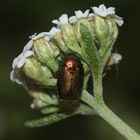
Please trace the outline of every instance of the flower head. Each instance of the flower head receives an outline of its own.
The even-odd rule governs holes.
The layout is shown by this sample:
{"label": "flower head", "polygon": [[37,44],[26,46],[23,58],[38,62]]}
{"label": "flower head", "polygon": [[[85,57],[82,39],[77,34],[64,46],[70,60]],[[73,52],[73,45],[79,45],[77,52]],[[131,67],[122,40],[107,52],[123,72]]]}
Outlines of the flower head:
{"label": "flower head", "polygon": [[42,32],[38,34],[36,33],[32,34],[34,35],[29,36],[29,39],[31,39],[25,46],[23,49],[23,53],[24,52],[31,50],[34,42],[35,41],[40,38],[43,38],[47,40],[48,42],[50,40],[49,33],[47,32]]}
{"label": "flower head", "polygon": [[49,36],[48,35],[50,34],[47,32],[42,32],[38,34],[36,33],[33,35],[29,37],[29,39],[34,40],[34,41],[40,38],[44,37],[48,37],[48,39],[47,39],[49,42]]}
{"label": "flower head", "polygon": [[60,32],[61,30],[55,27],[52,27],[49,33],[49,37],[52,38],[55,34]]}
{"label": "flower head", "polygon": [[71,16],[69,19],[69,22],[74,24],[75,23],[76,23],[78,19],[84,18],[88,17],[89,13],[89,9],[87,9],[84,13],[80,10],[75,11],[75,16]]}
{"label": "flower head", "polygon": [[31,50],[32,46],[34,41],[32,40],[31,40],[24,46],[23,51],[24,52]]}
{"label": "flower head", "polygon": [[[118,28],[117,24],[121,26],[123,22],[122,18],[115,15],[115,7],[106,8],[103,4],[98,7],[100,8],[94,7],[91,9],[95,12],[89,13],[89,9],[84,12],[80,11],[82,10],[75,11],[75,15],[69,18],[67,14],[61,15],[58,20],[54,20],[51,22],[57,25],[57,27],[52,27],[49,32],[36,33],[28,38],[31,40],[25,46],[22,53],[17,57],[13,61],[12,68],[13,68],[10,74],[10,79],[15,82],[22,85],[30,94],[33,98],[33,104],[31,104],[31,108],[36,108],[46,115],[45,121],[48,123],[53,123],[53,118],[54,121],[63,119],[63,117],[68,117],[75,114],[77,111],[77,114],[85,114],[86,111],[90,112],[91,107],[88,108],[87,104],[80,102],[76,105],[75,102],[80,101],[80,96],[82,91],[85,92],[83,95],[87,92],[87,85],[91,74],[93,82],[93,86],[96,87],[99,83],[97,80],[101,81],[103,71],[105,66],[111,57],[113,65],[119,62],[123,57],[119,54],[111,54],[113,49],[113,45],[117,38],[118,32]],[[60,105],[61,102],[56,93],[58,93],[62,87],[64,82],[69,86],[69,76],[73,77],[72,86],[74,81],[73,89],[76,89],[76,96],[74,95],[71,99],[67,98],[64,102],[65,105],[70,103],[70,107],[65,113],[65,107]],[[65,59],[66,60],[65,56],[67,56],[73,64],[72,69],[74,68],[74,71],[70,69],[67,71],[64,70],[67,68]],[[95,93],[95,98],[100,97],[101,94],[98,95],[98,88],[93,88],[93,93]],[[80,84],[75,85],[79,80]],[[64,87],[64,90],[67,90],[66,87]],[[66,113],[68,110],[71,113]],[[69,57],[71,54],[73,57]],[[77,65],[75,70],[75,64]],[[75,91],[72,92],[75,94]],[[88,96],[89,97],[93,95]]]}
{"label": "flower head", "polygon": [[109,17],[113,17],[116,22],[119,26],[122,26],[123,22],[123,21],[122,17],[117,16],[115,13],[115,8],[113,7],[105,8],[107,7],[103,4],[102,4],[98,7],[92,7],[92,9],[96,15],[98,15],[105,18],[106,17],[111,16]]}
{"label": "flower head", "polygon": [[65,24],[69,23],[68,22],[68,15],[66,14],[64,14],[60,16],[59,19],[60,20],[54,20],[51,22],[59,26]]}
{"label": "flower head", "polygon": [[19,68],[21,68],[24,64],[25,62],[27,57],[29,57],[33,55],[33,51],[23,51],[20,55],[13,60],[12,68],[14,69]]}

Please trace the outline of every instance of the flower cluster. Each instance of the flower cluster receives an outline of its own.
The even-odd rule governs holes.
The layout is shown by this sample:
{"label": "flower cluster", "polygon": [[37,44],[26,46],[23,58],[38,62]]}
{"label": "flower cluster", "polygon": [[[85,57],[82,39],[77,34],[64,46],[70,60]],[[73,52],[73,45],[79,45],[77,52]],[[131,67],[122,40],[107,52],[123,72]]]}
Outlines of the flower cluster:
{"label": "flower cluster", "polygon": [[[75,15],[70,17],[66,14],[61,15],[58,20],[54,20],[51,22],[57,25],[57,27],[53,27],[49,32],[43,32],[39,34],[35,34],[29,37],[30,41],[25,45],[21,54],[13,60],[12,68],[13,69],[10,75],[10,79],[15,82],[24,86],[31,94],[34,100],[32,107],[36,107],[40,108],[44,107],[44,104],[42,100],[42,95],[45,99],[50,101],[49,108],[55,99],[55,105],[58,104],[56,100],[56,95],[53,98],[48,95],[41,94],[40,91],[47,89],[52,89],[56,88],[57,77],[57,73],[59,65],[62,59],[65,54],[74,54],[78,56],[81,60],[84,67],[84,74],[85,72],[84,80],[88,82],[91,66],[93,69],[97,69],[93,67],[98,67],[98,70],[92,72],[96,76],[100,72],[102,73],[102,71],[97,71],[101,68],[99,67],[104,67],[108,60],[111,55],[113,46],[117,38],[118,34],[118,24],[120,27],[123,23],[123,19],[115,14],[115,7],[106,8],[104,4],[102,4],[98,7],[91,7],[92,11],[91,14],[89,9],[84,12],[80,11],[82,10],[75,11]],[[114,63],[118,63],[121,58],[116,55],[113,55]],[[54,109],[55,111],[59,109],[51,108],[51,112]],[[93,60],[95,60],[95,64],[93,64]],[[48,101],[45,105],[48,106]],[[99,63],[100,60],[102,64]],[[91,58],[91,61],[88,59]],[[54,93],[55,91],[51,91]],[[87,82],[84,83],[87,84]]]}

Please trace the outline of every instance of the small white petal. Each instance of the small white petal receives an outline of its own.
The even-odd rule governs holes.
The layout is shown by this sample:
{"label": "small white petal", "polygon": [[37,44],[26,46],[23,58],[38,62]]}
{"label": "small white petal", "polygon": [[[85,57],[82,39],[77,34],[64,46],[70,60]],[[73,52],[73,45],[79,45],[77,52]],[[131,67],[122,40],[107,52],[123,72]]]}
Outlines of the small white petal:
{"label": "small white petal", "polygon": [[67,24],[68,22],[68,15],[67,14],[63,14],[63,15],[59,17],[59,20],[61,24]]}
{"label": "small white petal", "polygon": [[37,34],[37,33],[32,34],[34,35],[29,36],[29,40],[30,39],[34,38]]}
{"label": "small white petal", "polygon": [[77,21],[77,17],[75,16],[71,16],[70,18],[69,16],[69,21],[71,24],[75,24]]}
{"label": "small white petal", "polygon": [[119,26],[122,26],[124,22],[122,17],[120,17],[116,15],[115,14],[114,18],[116,22]]}
{"label": "small white petal", "polygon": [[83,12],[81,10],[77,10],[76,12],[75,10],[75,14],[78,19],[82,18],[83,16]]}
{"label": "small white petal", "polygon": [[14,58],[12,65],[12,68],[15,69],[16,67],[17,62],[17,58],[18,57]]}
{"label": "small white petal", "polygon": [[49,34],[47,33],[49,32],[44,32],[40,33],[32,38],[32,40],[36,40]]}
{"label": "small white petal", "polygon": [[101,16],[102,17],[106,17],[108,15],[107,10],[104,4],[101,4],[98,9],[98,7],[92,7],[93,10],[95,14]]}
{"label": "small white petal", "polygon": [[93,10],[96,15],[103,16],[100,10],[98,10],[100,9],[96,7],[92,7]]}
{"label": "small white petal", "polygon": [[103,4],[102,3],[99,7],[99,8],[102,12],[106,12],[107,10],[106,6]]}
{"label": "small white petal", "polygon": [[121,59],[122,61],[122,55],[118,53],[114,53],[113,52],[112,57],[114,60],[115,64],[118,64]]}
{"label": "small white petal", "polygon": [[84,13],[80,10],[75,11],[75,16],[76,14],[77,19],[88,17],[89,13],[89,9],[87,9]]}
{"label": "small white petal", "polygon": [[124,23],[122,18],[116,15],[115,14],[115,8],[114,7],[110,7],[107,9],[104,4],[101,4],[98,9],[98,7],[91,7],[96,15],[98,15],[102,17],[106,17],[109,16],[113,18],[114,18],[115,22],[120,26],[124,25],[122,24]]}
{"label": "small white petal", "polygon": [[94,6],[95,7],[91,7],[91,9],[95,12],[93,13],[98,14],[99,8]]}
{"label": "small white petal", "polygon": [[57,25],[60,25],[60,22],[57,20],[54,20],[51,22]]}
{"label": "small white petal", "polygon": [[33,40],[30,40],[25,46],[23,49],[23,52],[30,50],[31,50],[31,49],[33,45]]}
{"label": "small white petal", "polygon": [[10,80],[13,82],[15,82],[20,85],[22,84],[21,78],[20,80],[16,75],[15,71],[11,71],[10,76]]}
{"label": "small white petal", "polygon": [[16,68],[21,68],[24,64],[26,60],[26,58],[33,55],[33,52],[31,51],[24,51],[26,52],[22,52],[17,58],[16,63]]}
{"label": "small white petal", "polygon": [[60,16],[59,19],[60,20],[54,20],[51,22],[59,26],[62,24],[67,24],[68,22],[68,15],[66,14],[64,14]]}
{"label": "small white petal", "polygon": [[21,57],[18,62],[17,64],[17,68],[21,68],[24,64],[26,60],[24,57]]}
{"label": "small white petal", "polygon": [[122,26],[124,22],[125,21],[121,20],[115,19],[116,23],[120,26]]}
{"label": "small white petal", "polygon": [[108,15],[115,15],[115,8],[113,7],[109,7],[107,10]]}
{"label": "small white petal", "polygon": [[54,37],[52,36],[59,32],[61,31],[61,30],[55,27],[52,27],[52,28],[49,33],[50,38]]}
{"label": "small white petal", "polygon": [[13,64],[13,69],[16,69],[19,62],[23,55],[23,52],[20,54],[14,59]]}
{"label": "small white petal", "polygon": [[84,12],[83,17],[87,17],[89,14],[89,9],[88,9]]}
{"label": "small white petal", "polygon": [[10,74],[10,79],[13,83],[14,81],[14,71],[12,70]]}
{"label": "small white petal", "polygon": [[[25,46],[23,49],[23,52],[25,52],[32,49],[32,48],[34,41],[42,37],[44,37],[44,38],[50,34],[47,32],[43,32],[41,33],[37,35],[38,34],[32,35],[33,36],[28,38],[32,38]],[[48,37],[47,42],[49,39]]]}
{"label": "small white petal", "polygon": [[22,55],[26,58],[33,55],[33,51],[27,51]]}

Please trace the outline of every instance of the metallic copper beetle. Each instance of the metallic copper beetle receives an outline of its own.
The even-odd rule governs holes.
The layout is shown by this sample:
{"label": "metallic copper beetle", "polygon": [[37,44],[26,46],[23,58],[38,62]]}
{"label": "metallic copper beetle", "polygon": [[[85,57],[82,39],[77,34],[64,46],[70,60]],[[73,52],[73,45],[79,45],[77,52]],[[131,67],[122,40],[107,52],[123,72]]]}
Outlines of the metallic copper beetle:
{"label": "metallic copper beetle", "polygon": [[60,101],[67,103],[65,104],[70,104],[78,101],[80,97],[82,92],[83,82],[84,70],[80,60],[77,56],[72,55],[68,55],[63,59],[61,64],[60,65],[58,72],[57,87],[58,95],[60,99]]}

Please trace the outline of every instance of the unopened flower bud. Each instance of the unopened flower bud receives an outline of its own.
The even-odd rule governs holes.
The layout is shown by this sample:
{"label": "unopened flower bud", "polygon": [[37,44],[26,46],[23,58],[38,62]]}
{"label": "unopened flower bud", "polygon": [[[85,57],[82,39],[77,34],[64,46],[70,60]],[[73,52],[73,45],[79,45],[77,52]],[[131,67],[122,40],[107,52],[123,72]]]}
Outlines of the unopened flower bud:
{"label": "unopened flower bud", "polygon": [[61,30],[62,34],[62,38],[64,42],[65,46],[66,47],[73,52],[80,53],[80,47],[77,40],[75,31],[74,30],[73,26],[69,23],[68,22],[68,16],[66,14],[62,14],[64,15],[60,16],[59,20],[53,20],[52,22],[58,25],[58,26]]}
{"label": "unopened flower bud", "polygon": [[37,57],[37,58],[41,63],[45,64],[54,72],[56,72],[58,68],[58,63],[56,59],[56,58],[59,54],[60,52],[58,48],[59,47],[57,47],[52,43],[49,42],[44,39],[39,39],[35,41],[33,47],[34,45],[34,52]]}
{"label": "unopened flower bud", "polygon": [[106,38],[108,37],[109,33],[109,31],[107,23],[105,19],[99,16],[94,16],[94,18],[92,22],[91,21],[91,25],[93,29],[93,35],[94,35],[96,40],[99,45],[103,44],[103,42],[104,44],[106,40],[107,42]]}
{"label": "unopened flower bud", "polygon": [[57,100],[57,95],[53,93],[54,92],[48,93],[46,95],[46,91],[45,93],[41,92],[34,92],[33,97],[34,99],[33,104],[36,106],[34,107],[41,108],[48,106],[52,106],[50,105],[55,106],[59,104],[58,98]]}
{"label": "unopened flower bud", "polygon": [[62,37],[62,33],[61,30],[54,27],[49,31],[51,32],[49,32],[51,39],[51,41],[55,43],[53,44],[55,44],[65,53],[69,53],[70,52],[68,48],[66,46],[64,42]]}
{"label": "unopened flower bud", "polygon": [[100,51],[100,54],[103,59],[103,65],[107,63],[106,62],[111,54],[111,53],[113,46],[113,45],[117,38],[118,34],[118,29],[117,25],[120,26],[122,26],[123,22],[123,19],[115,14],[115,8],[113,7],[106,8],[104,4],[102,4],[98,7],[92,7],[92,9],[94,12],[94,13],[93,17],[91,21],[91,25],[93,28],[93,34],[95,34],[95,40],[99,46],[100,48],[99,53]]}
{"label": "unopened flower bud", "polygon": [[33,58],[28,58],[27,57],[26,62],[23,67],[24,68],[22,68],[26,75],[37,82],[39,84],[46,86],[55,86],[56,84],[56,79],[53,78],[51,72],[46,66],[42,66],[36,59],[32,57]]}

